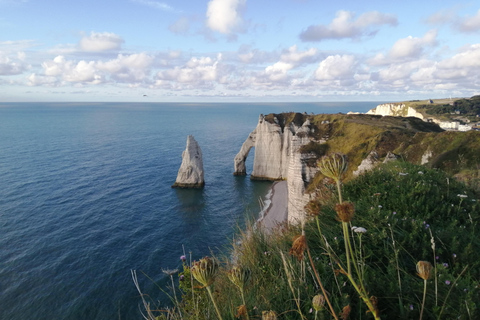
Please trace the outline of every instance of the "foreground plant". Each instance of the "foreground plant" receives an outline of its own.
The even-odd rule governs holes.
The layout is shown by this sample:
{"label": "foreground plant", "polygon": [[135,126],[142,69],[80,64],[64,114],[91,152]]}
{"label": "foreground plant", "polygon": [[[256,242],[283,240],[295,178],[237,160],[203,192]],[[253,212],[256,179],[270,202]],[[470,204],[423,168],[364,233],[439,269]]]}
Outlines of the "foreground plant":
{"label": "foreground plant", "polygon": [[213,284],[218,273],[219,267],[218,263],[213,259],[209,257],[205,257],[197,261],[194,262],[191,271],[193,277],[205,287],[208,293],[216,311],[218,318],[222,320],[222,317],[214,297],[211,289],[211,285]]}
{"label": "foreground plant", "polygon": [[427,261],[418,261],[416,265],[417,275],[424,280],[424,289],[423,294],[422,305],[420,315],[420,320],[422,319],[426,297],[427,281],[430,277],[433,267],[431,263]]}
{"label": "foreground plant", "polygon": [[[350,225],[355,213],[355,208],[353,203],[343,201],[341,184],[348,168],[348,162],[346,156],[338,153],[335,153],[328,156],[324,156],[319,160],[318,164],[320,172],[327,177],[335,181],[337,189],[339,203],[335,207],[337,218],[342,224],[343,235],[344,239],[346,260],[346,271],[338,259],[336,259],[342,273],[346,275],[349,280],[374,317],[376,319],[380,319],[378,308],[376,306],[369,297],[364,285],[362,272],[360,272],[353,248],[351,243],[349,231],[350,229]],[[351,267],[352,263],[356,273],[356,279],[352,272]]]}
{"label": "foreground plant", "polygon": [[245,315],[248,320],[249,318],[248,311],[246,306],[246,302],[244,292],[245,287],[249,280],[251,275],[251,271],[249,269],[238,266],[234,266],[228,273],[228,277],[233,284],[239,289],[241,295],[243,306],[240,306],[238,312],[239,315]]}

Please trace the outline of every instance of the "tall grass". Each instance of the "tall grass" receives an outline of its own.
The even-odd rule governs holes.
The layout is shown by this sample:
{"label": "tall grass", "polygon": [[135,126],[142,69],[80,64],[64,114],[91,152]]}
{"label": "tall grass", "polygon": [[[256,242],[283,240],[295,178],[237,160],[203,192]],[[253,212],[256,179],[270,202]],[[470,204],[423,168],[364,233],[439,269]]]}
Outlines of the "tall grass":
{"label": "tall grass", "polygon": [[[209,298],[206,287],[190,275],[194,263],[185,261],[179,285],[182,295],[181,301],[168,311],[148,310],[145,314],[153,314],[156,319],[263,319],[342,319],[480,319],[480,240],[478,236],[478,226],[480,215],[480,204],[470,189],[440,171],[397,161],[386,164],[347,183],[326,180],[323,188],[334,191],[339,187],[341,195],[334,192],[318,192],[321,196],[308,206],[309,217],[304,225],[285,228],[268,236],[251,225],[238,233],[241,240],[232,244],[232,251],[214,259],[220,261],[214,281],[208,283],[213,299]],[[340,221],[337,203],[354,203],[354,214],[349,221]],[[236,283],[232,279],[232,271],[237,275]]]}

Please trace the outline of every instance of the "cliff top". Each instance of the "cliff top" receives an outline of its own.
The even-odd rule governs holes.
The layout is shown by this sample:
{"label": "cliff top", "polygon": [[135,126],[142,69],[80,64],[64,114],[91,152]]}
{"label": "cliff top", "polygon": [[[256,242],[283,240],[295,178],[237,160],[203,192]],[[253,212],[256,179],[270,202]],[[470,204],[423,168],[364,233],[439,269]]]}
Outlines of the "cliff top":
{"label": "cliff top", "polygon": [[480,94],[469,98],[451,98],[439,99],[419,100],[415,100],[397,103],[395,103],[396,105],[405,104],[405,106],[410,107],[421,113],[425,118],[434,117],[444,121],[457,121],[464,122],[479,121],[480,109]]}

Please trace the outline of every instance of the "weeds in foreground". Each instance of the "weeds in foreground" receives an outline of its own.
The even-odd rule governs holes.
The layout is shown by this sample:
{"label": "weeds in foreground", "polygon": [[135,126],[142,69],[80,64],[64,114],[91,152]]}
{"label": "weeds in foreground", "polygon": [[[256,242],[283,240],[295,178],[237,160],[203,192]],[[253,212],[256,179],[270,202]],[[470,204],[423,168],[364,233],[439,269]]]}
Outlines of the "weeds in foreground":
{"label": "weeds in foreground", "polygon": [[[172,299],[173,308],[161,310],[144,301],[145,319],[393,319],[480,319],[480,273],[478,225],[480,217],[480,206],[472,191],[441,172],[401,162],[393,162],[344,184],[340,179],[326,180],[326,188],[335,190],[334,196],[317,200],[308,206],[309,218],[301,226],[291,226],[283,231],[266,236],[252,225],[239,231],[242,241],[232,245],[236,263],[232,266],[232,255],[227,253],[225,257],[207,258],[216,263],[215,267],[205,262],[205,271],[215,278],[209,280],[205,274],[197,278],[198,264],[183,260],[183,270],[177,279],[183,298],[177,303]],[[343,167],[341,158],[336,161]]]}

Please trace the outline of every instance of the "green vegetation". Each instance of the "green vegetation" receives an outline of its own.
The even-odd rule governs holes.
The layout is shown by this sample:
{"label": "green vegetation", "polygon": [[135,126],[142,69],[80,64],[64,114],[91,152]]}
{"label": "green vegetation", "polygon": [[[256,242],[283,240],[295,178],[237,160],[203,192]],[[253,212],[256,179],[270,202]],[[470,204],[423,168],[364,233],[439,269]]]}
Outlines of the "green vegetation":
{"label": "green vegetation", "polygon": [[[309,217],[303,226],[282,227],[270,237],[251,226],[239,233],[241,240],[232,244],[233,248],[222,257],[211,258],[208,263],[185,261],[179,282],[183,299],[172,308],[164,311],[145,302],[149,319],[310,319],[480,319],[480,240],[478,236],[480,204],[473,191],[442,171],[401,161],[392,161],[343,184],[346,169],[343,157],[333,155],[337,158],[324,158],[319,164],[324,180],[316,190],[317,198],[306,207]],[[201,265],[207,266],[202,277],[193,276]]]}
{"label": "green vegetation", "polygon": [[427,117],[434,117],[446,121],[459,121],[463,122],[467,120],[470,121],[480,121],[477,115],[480,115],[480,96],[477,95],[470,98],[452,99],[444,99],[425,101],[414,101],[404,102],[405,105],[412,107]]}

